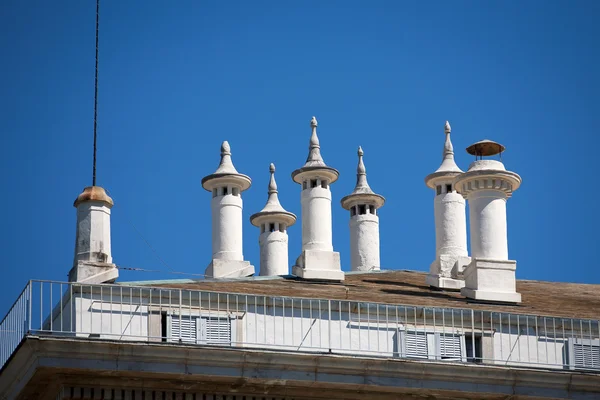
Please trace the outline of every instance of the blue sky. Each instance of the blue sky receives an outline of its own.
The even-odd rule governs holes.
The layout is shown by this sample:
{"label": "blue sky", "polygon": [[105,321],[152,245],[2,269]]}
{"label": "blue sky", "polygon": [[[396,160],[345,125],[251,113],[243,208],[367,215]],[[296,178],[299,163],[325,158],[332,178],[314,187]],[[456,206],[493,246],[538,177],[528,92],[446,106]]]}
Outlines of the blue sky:
{"label": "blue sky", "polygon": [[[250,2],[146,1],[103,1],[101,5],[100,47],[98,184],[108,189],[114,200],[112,223],[113,258],[120,266],[165,271],[158,273],[121,271],[121,280],[185,278],[167,271],[201,274],[211,259],[210,194],[201,189],[200,180],[218,167],[220,142],[229,140],[237,169],[253,178],[253,186],[244,195],[244,254],[258,268],[258,231],[247,219],[266,202],[269,162],[275,162],[282,206],[300,216],[300,187],[291,181],[290,173],[305,162],[310,133],[309,120],[314,114],[318,119],[322,153],[326,162],[340,171],[340,180],[332,186],[334,246],[341,254],[344,271],[349,269],[348,215],[338,201],[355,187],[356,146],[363,145],[370,186],[388,200],[380,213],[382,269],[427,270],[434,257],[433,195],[422,180],[441,164],[444,120],[451,120],[457,163],[465,170],[472,159],[463,148],[485,137],[506,144],[505,165],[522,176],[523,185],[508,202],[509,254],[517,263],[517,278],[600,283],[597,255],[599,218],[596,170],[600,81],[597,22],[600,15],[599,1],[459,1],[451,2],[355,1]],[[2,186],[2,279],[0,283],[0,309],[6,310],[29,279],[65,280],[72,263],[75,228],[74,198],[91,182],[95,6],[93,1],[56,2],[11,0],[0,3],[0,114]],[[299,255],[301,235],[299,223],[290,229],[290,263]]]}

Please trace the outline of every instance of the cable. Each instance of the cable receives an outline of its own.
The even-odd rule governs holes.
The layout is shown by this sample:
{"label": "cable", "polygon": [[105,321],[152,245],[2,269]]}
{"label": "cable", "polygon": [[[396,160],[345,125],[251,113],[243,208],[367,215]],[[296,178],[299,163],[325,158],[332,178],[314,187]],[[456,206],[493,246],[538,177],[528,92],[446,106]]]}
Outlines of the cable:
{"label": "cable", "polygon": [[97,0],[96,9],[96,39],[95,62],[95,84],[94,107],[93,145],[93,181],[92,186],[96,186],[96,164],[97,142],[97,120],[98,86],[98,65],[99,43],[99,6],[100,0]]}
{"label": "cable", "polygon": [[195,276],[206,277],[206,275],[202,274],[197,274],[184,272],[172,271],[156,270],[140,268],[128,267],[117,266],[117,269],[132,271],[145,272],[154,272],[167,273],[181,275],[186,275]]}

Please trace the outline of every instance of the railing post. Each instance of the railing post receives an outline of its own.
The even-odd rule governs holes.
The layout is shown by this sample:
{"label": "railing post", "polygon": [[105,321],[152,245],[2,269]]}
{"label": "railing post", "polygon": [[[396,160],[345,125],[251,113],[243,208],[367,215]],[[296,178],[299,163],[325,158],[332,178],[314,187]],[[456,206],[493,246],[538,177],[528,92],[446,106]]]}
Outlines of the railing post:
{"label": "railing post", "polygon": [[331,354],[332,350],[332,345],[331,340],[332,336],[331,327],[331,321],[332,317],[331,312],[331,301],[329,298],[328,303],[328,335],[329,351]]}
{"label": "railing post", "polygon": [[28,317],[27,315],[28,323],[28,335],[31,331],[32,327],[31,323],[32,317],[32,281],[30,280],[28,284],[29,288],[28,303]]}

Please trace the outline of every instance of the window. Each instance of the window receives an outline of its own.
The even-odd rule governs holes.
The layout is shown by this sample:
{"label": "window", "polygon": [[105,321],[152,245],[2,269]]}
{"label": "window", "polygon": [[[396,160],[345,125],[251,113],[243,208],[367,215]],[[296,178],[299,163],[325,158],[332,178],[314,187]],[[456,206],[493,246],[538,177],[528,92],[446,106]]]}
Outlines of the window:
{"label": "window", "polygon": [[359,205],[359,214],[362,215],[366,214],[366,205]]}
{"label": "window", "polygon": [[310,181],[311,185],[311,188],[313,188],[317,187],[317,180],[315,179]]}
{"label": "window", "polygon": [[232,337],[235,337],[234,320],[228,316],[202,316],[180,315],[165,315],[163,317],[163,330],[166,329],[166,332],[163,331],[163,337],[169,342],[177,342],[203,344],[220,344],[231,345]]}
{"label": "window", "polygon": [[373,215],[375,215],[375,207],[373,205],[369,205],[369,213]]}
{"label": "window", "polygon": [[275,230],[275,225],[274,223],[270,223],[269,226],[269,230],[270,232],[274,232]]}
{"label": "window", "polygon": [[239,196],[239,188],[235,187],[233,187],[232,190],[232,194],[235,196]]}
{"label": "window", "polygon": [[302,186],[303,190],[307,189],[308,186],[307,181],[303,181]]}
{"label": "window", "polygon": [[436,188],[436,194],[439,195],[442,193],[442,187],[439,185],[437,185]]}
{"label": "window", "polygon": [[452,185],[450,184],[446,184],[446,191],[447,193],[451,193],[452,191]]}
{"label": "window", "polygon": [[223,187],[223,194],[224,196],[228,194],[228,189],[227,187]]}
{"label": "window", "polygon": [[466,352],[467,362],[480,363],[482,362],[482,337],[478,335],[467,334],[465,337],[465,348]]}
{"label": "window", "polygon": [[353,206],[350,208],[350,212],[351,216],[352,217],[356,215],[356,208],[357,207]]}
{"label": "window", "polygon": [[213,188],[212,192],[212,196],[213,198],[217,197],[218,193],[217,195],[217,188]]}
{"label": "window", "polygon": [[454,334],[435,333],[420,331],[401,331],[399,336],[400,342],[398,346],[400,357],[418,358],[466,361],[465,346],[465,339],[464,335]]}
{"label": "window", "polygon": [[321,186],[323,189],[327,189],[328,188],[328,184],[326,180],[322,180],[321,182]]}
{"label": "window", "polygon": [[279,226],[279,230],[281,233],[285,233],[286,229],[286,225],[282,223],[280,223]]}
{"label": "window", "polygon": [[595,340],[575,338],[569,338],[567,343],[568,363],[571,369],[600,369],[600,340]]}

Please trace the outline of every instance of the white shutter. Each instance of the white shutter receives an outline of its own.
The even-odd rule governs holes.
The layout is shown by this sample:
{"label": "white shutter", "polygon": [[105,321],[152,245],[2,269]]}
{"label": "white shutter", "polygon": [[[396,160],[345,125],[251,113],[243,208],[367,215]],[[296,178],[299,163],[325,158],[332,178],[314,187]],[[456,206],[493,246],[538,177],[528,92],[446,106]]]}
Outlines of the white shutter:
{"label": "white shutter", "polygon": [[201,337],[202,343],[213,344],[231,344],[231,321],[229,317],[202,317],[203,332]]}
{"label": "white shutter", "polygon": [[170,336],[171,340],[177,342],[181,339],[181,342],[190,343],[197,343],[197,317],[183,316],[174,315],[170,317]]}
{"label": "white shutter", "polygon": [[437,345],[436,348],[439,349],[437,355],[443,359],[448,359],[461,360],[465,357],[464,344],[464,336],[460,335],[450,334],[436,334]]}
{"label": "white shutter", "polygon": [[571,344],[570,348],[572,353],[571,360],[571,364],[576,368],[589,368],[600,369],[600,340],[588,340],[574,339],[576,340],[570,339]]}
{"label": "white shutter", "polygon": [[403,347],[403,353],[405,357],[410,357],[429,358],[429,351],[428,338],[426,332],[405,331],[402,336],[403,338],[402,349]]}

